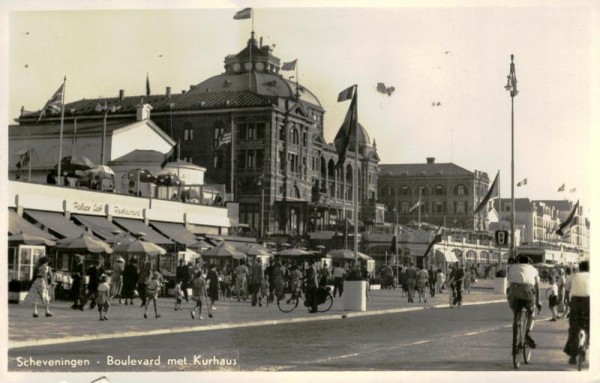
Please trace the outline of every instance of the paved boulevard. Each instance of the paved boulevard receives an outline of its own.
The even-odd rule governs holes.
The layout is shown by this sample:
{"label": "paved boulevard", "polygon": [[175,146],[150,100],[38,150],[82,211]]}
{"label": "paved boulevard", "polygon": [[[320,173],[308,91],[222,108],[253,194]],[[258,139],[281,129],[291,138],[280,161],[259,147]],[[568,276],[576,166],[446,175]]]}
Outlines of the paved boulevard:
{"label": "paved boulevard", "polygon": [[[435,309],[413,312],[300,323],[200,332],[137,337],[24,348],[9,351],[9,371],[74,371],[68,367],[17,368],[17,357],[43,359],[56,358],[90,359],[90,367],[79,367],[76,371],[202,371],[219,369],[240,371],[280,371],[401,370],[502,371],[513,371],[510,353],[511,335],[511,314],[505,303],[462,306],[457,309]],[[531,365],[521,365],[523,370],[537,371],[574,370],[567,365],[567,358],[562,352],[568,326],[566,321],[549,322],[547,308],[536,325],[534,336],[539,346],[533,353]],[[107,365],[107,355],[119,360],[134,359],[156,359],[160,354],[160,366],[127,366]],[[167,363],[169,358],[179,359],[177,364]]]}

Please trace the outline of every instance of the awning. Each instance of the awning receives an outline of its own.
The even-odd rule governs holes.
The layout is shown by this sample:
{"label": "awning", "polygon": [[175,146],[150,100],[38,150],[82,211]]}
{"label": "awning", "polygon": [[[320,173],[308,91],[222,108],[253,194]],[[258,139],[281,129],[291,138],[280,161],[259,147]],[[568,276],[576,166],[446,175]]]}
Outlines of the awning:
{"label": "awning", "polygon": [[100,237],[106,241],[111,243],[115,241],[115,237],[119,237],[119,235],[114,232],[122,232],[122,229],[121,229],[109,221],[107,218],[100,216],[72,215],[72,217],[83,225],[87,227],[96,235]]}
{"label": "awning", "polygon": [[438,250],[437,252],[436,250],[436,260],[439,264],[440,263],[444,261],[448,263],[454,263],[459,262],[458,258],[456,257],[454,253],[450,251],[446,252],[443,252]]}
{"label": "awning", "polygon": [[134,234],[142,232],[145,234],[141,238],[145,241],[153,243],[158,245],[162,245],[173,244],[173,242],[140,220],[131,219],[127,218],[113,218],[113,222],[122,227],[130,233]]}
{"label": "awning", "polygon": [[62,213],[34,210],[24,210],[25,214],[32,218],[37,222],[44,226],[48,229],[56,233],[61,237],[70,238],[80,237],[85,232],[85,228],[77,225],[65,217]]}
{"label": "awning", "polygon": [[188,231],[182,224],[166,222],[151,221],[150,224],[161,233],[165,236],[174,241],[181,244],[190,245],[198,242],[196,236]]}
{"label": "awning", "polygon": [[21,233],[39,237],[54,241],[58,239],[54,237],[54,236],[47,232],[40,229],[23,218],[19,216],[15,210],[9,209],[9,229],[8,227],[9,234],[14,235]]}

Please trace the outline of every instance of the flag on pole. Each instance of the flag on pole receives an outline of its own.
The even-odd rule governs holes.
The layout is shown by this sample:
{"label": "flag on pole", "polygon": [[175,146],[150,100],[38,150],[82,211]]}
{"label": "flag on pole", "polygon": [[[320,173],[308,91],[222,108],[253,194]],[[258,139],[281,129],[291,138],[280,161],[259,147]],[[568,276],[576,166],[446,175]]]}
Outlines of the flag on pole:
{"label": "flag on pole", "polygon": [[175,152],[176,151],[178,150],[178,143],[176,143],[171,149],[169,152],[164,155],[164,158],[161,164],[160,165],[161,169],[165,169],[164,168],[171,158]]}
{"label": "flag on pole", "polygon": [[571,190],[570,188],[570,193],[575,193],[576,192],[576,188],[572,188]]}
{"label": "flag on pole", "polygon": [[517,183],[517,187],[518,187],[522,186],[527,185],[527,178],[525,178],[525,179]]}
{"label": "flag on pole", "polygon": [[[336,165],[338,167],[343,166],[345,159],[347,150],[350,143],[350,138],[352,135],[356,135],[357,127],[357,105],[356,94],[351,95],[352,100],[344,121],[337,134],[334,140],[335,147],[338,155],[338,161]],[[352,90],[353,86],[343,91],[338,98],[338,101],[347,99],[342,99],[342,95],[348,92],[348,89]]]}
{"label": "flag on pole", "polygon": [[46,115],[46,112],[49,112],[53,114],[56,114],[60,112],[62,108],[62,103],[64,87],[65,84],[63,83],[46,103],[44,107],[41,112],[37,121],[38,123],[42,117]]}
{"label": "flag on pole", "polygon": [[391,246],[391,253],[393,254],[397,254],[398,247],[397,246],[397,226],[395,223],[394,227],[393,236]]}
{"label": "flag on pole", "polygon": [[353,98],[354,92],[354,86],[352,86],[339,93],[338,98],[338,102],[342,102]]}
{"label": "flag on pole", "polygon": [[499,172],[498,172],[487,194],[486,195],[477,207],[474,212],[474,214],[478,214],[483,208],[487,206],[488,202],[492,199],[497,198],[499,194],[498,191],[498,180]]}
{"label": "flag on pole", "polygon": [[21,155],[19,160],[17,164],[16,165],[17,168],[20,169],[28,164],[30,160],[30,156],[31,148],[29,148],[22,154]]}
{"label": "flag on pole", "polygon": [[215,144],[215,149],[218,149],[227,144],[230,144],[232,141],[232,136],[231,132],[225,132],[218,136],[216,141]]}
{"label": "flag on pole", "polygon": [[561,192],[565,191],[565,183],[564,183],[559,187],[560,188],[556,191]]}
{"label": "flag on pole", "polygon": [[238,20],[248,19],[251,18],[252,14],[252,8],[246,8],[242,10],[237,12],[233,17],[233,19]]}
{"label": "flag on pole", "polygon": [[421,198],[419,198],[419,200],[410,208],[409,213],[412,214],[415,210],[421,206],[422,202],[421,203]]}
{"label": "flag on pole", "polygon": [[149,96],[151,92],[150,87],[149,77],[149,73],[147,73],[146,86],[146,95]]}
{"label": "flag on pole", "polygon": [[428,256],[427,255],[430,251],[432,248],[434,244],[439,243],[442,241],[442,232],[443,232],[442,228],[442,224],[440,224],[436,230],[436,231],[432,240],[428,246],[424,254],[424,256]]}
{"label": "flag on pole", "polygon": [[282,71],[290,71],[295,70],[297,62],[297,59],[295,59],[295,60],[291,62],[283,63],[282,67],[281,68]]}
{"label": "flag on pole", "polygon": [[576,214],[579,207],[579,202],[578,200],[565,222],[561,223],[557,231],[556,230],[556,234],[563,236],[564,236],[569,229],[575,222],[574,217],[575,219],[575,214]]}

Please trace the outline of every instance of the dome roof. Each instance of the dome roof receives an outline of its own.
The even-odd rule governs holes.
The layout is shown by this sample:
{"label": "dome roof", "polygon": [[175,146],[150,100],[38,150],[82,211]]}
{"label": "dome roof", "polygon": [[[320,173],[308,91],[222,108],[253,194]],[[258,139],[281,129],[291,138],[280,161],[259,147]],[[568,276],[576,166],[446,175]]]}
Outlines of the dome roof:
{"label": "dome roof", "polygon": [[[366,148],[372,148],[371,141],[368,132],[360,122],[358,124],[358,133],[359,139],[358,143],[359,147],[359,152]],[[355,139],[356,135],[351,135],[349,143],[348,150],[355,151]]]}

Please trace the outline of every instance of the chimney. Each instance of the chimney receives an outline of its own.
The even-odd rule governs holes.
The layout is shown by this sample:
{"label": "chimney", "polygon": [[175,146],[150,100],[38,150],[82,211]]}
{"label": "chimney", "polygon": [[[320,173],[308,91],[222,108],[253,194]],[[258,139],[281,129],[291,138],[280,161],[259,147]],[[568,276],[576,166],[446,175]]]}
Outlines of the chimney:
{"label": "chimney", "polygon": [[169,97],[171,96],[171,87],[167,86],[169,87],[166,87],[166,96]]}
{"label": "chimney", "polygon": [[119,91],[119,100],[122,101],[124,100],[124,91],[125,90],[121,89]]}
{"label": "chimney", "polygon": [[434,164],[435,162],[435,157],[427,157],[426,160],[427,160],[427,164]]}
{"label": "chimney", "polygon": [[152,106],[149,104],[144,104],[140,103],[137,107],[137,121],[148,120],[150,119],[150,111],[152,110]]}

